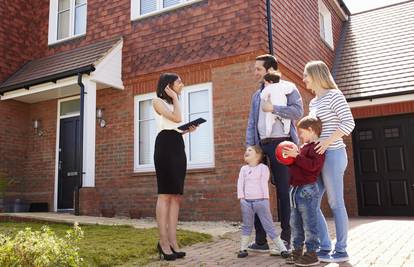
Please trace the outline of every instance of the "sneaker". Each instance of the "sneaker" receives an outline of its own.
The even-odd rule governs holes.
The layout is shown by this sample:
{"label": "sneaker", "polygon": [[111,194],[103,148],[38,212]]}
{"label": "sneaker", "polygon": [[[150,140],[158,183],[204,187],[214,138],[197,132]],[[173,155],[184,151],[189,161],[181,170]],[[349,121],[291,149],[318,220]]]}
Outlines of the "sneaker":
{"label": "sneaker", "polygon": [[294,249],[287,259],[286,260],[286,264],[295,264],[295,263],[303,254],[303,249]]}
{"label": "sneaker", "polygon": [[317,255],[316,256],[316,252],[305,252],[304,255],[303,255],[296,260],[295,263],[296,266],[311,266],[318,265],[320,262]]}
{"label": "sneaker", "polygon": [[247,250],[249,251],[256,252],[269,252],[269,245],[267,243],[262,245],[259,245],[254,242],[255,243],[253,243],[249,245]]}
{"label": "sneaker", "polygon": [[238,258],[244,258],[248,256],[248,252],[245,250],[241,251],[239,251],[237,255]]}
{"label": "sneaker", "polygon": [[334,251],[328,258],[320,259],[322,262],[335,263],[345,262],[349,260],[349,254],[348,256],[347,252],[342,252]]}
{"label": "sneaker", "polygon": [[329,250],[322,250],[322,249],[318,251],[317,250],[316,254],[320,261],[324,262],[330,258],[330,255],[331,251]]}

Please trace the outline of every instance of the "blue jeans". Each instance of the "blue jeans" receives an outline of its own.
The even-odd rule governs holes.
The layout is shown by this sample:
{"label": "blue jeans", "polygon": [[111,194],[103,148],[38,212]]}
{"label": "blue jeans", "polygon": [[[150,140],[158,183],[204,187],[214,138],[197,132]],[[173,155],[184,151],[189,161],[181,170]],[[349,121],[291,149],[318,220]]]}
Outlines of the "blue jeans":
{"label": "blue jeans", "polygon": [[317,215],[319,195],[319,189],[317,183],[314,183],[301,186],[291,187],[290,191],[291,209],[290,225],[292,229],[293,244],[294,250],[302,249],[305,242],[307,252],[314,252],[319,248],[318,225]]}
{"label": "blue jeans", "polygon": [[[289,138],[280,138],[280,140],[260,145],[264,153],[269,159],[271,172],[273,176],[271,178],[274,183],[276,187],[278,203],[278,213],[281,224],[282,232],[281,230],[280,238],[290,243],[291,239],[291,231],[289,222],[290,218],[290,214],[289,191],[289,176],[288,167],[280,163],[276,159],[275,154],[275,150],[278,144],[282,142],[291,139]],[[254,225],[255,225],[256,235],[255,242],[261,245],[267,243],[266,237],[266,233],[258,217],[256,215]]]}
{"label": "blue jeans", "polygon": [[321,201],[325,191],[327,192],[328,202],[334,217],[336,232],[336,239],[335,250],[339,252],[345,252],[347,245],[348,223],[348,217],[344,201],[344,196],[343,179],[345,170],[348,162],[345,148],[333,150],[327,150],[325,153],[325,160],[321,175],[317,182],[319,187],[320,195],[318,203],[318,227],[320,243],[320,249],[325,250],[330,250],[332,249],[330,237],[329,237],[327,224],[324,216],[320,208]]}

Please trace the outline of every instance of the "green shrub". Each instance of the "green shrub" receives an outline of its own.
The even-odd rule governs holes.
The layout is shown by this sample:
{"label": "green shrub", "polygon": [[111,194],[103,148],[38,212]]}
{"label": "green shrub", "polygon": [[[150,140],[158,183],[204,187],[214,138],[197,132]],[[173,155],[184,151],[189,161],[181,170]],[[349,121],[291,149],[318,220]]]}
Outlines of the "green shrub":
{"label": "green shrub", "polygon": [[78,243],[83,236],[83,232],[79,226],[75,224],[73,229],[67,230],[65,237],[61,238],[57,237],[55,233],[47,226],[43,226],[40,231],[33,231],[29,228],[19,232],[13,237],[2,234],[0,234],[0,266],[48,267],[55,266],[79,266],[83,259],[79,255],[79,250]]}

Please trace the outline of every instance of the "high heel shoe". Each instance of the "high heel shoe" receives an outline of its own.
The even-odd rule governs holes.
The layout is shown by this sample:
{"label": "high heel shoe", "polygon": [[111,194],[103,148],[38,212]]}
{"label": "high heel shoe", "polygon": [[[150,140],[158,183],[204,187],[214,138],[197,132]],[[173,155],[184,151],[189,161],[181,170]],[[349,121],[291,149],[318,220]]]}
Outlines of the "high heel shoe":
{"label": "high heel shoe", "polygon": [[177,256],[174,252],[172,254],[168,254],[164,253],[159,243],[158,241],[157,248],[160,258],[160,259],[164,258],[163,259],[168,261],[172,261],[176,260]]}
{"label": "high heel shoe", "polygon": [[186,254],[185,252],[176,252],[170,245],[171,250],[175,255],[176,253],[176,257],[179,258],[183,258],[187,255]]}

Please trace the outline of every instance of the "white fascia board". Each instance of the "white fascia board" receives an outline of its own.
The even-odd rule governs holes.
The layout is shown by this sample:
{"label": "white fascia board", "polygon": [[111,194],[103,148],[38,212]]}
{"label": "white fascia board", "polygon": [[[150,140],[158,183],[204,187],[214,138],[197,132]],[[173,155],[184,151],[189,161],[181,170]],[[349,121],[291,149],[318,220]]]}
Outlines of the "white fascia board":
{"label": "white fascia board", "polygon": [[122,78],[122,55],[123,41],[121,40],[118,44],[113,47],[99,62],[95,63],[95,71],[91,73],[90,80],[95,82],[98,84],[102,84],[106,86],[106,87],[110,87],[118,89],[124,89]]}

